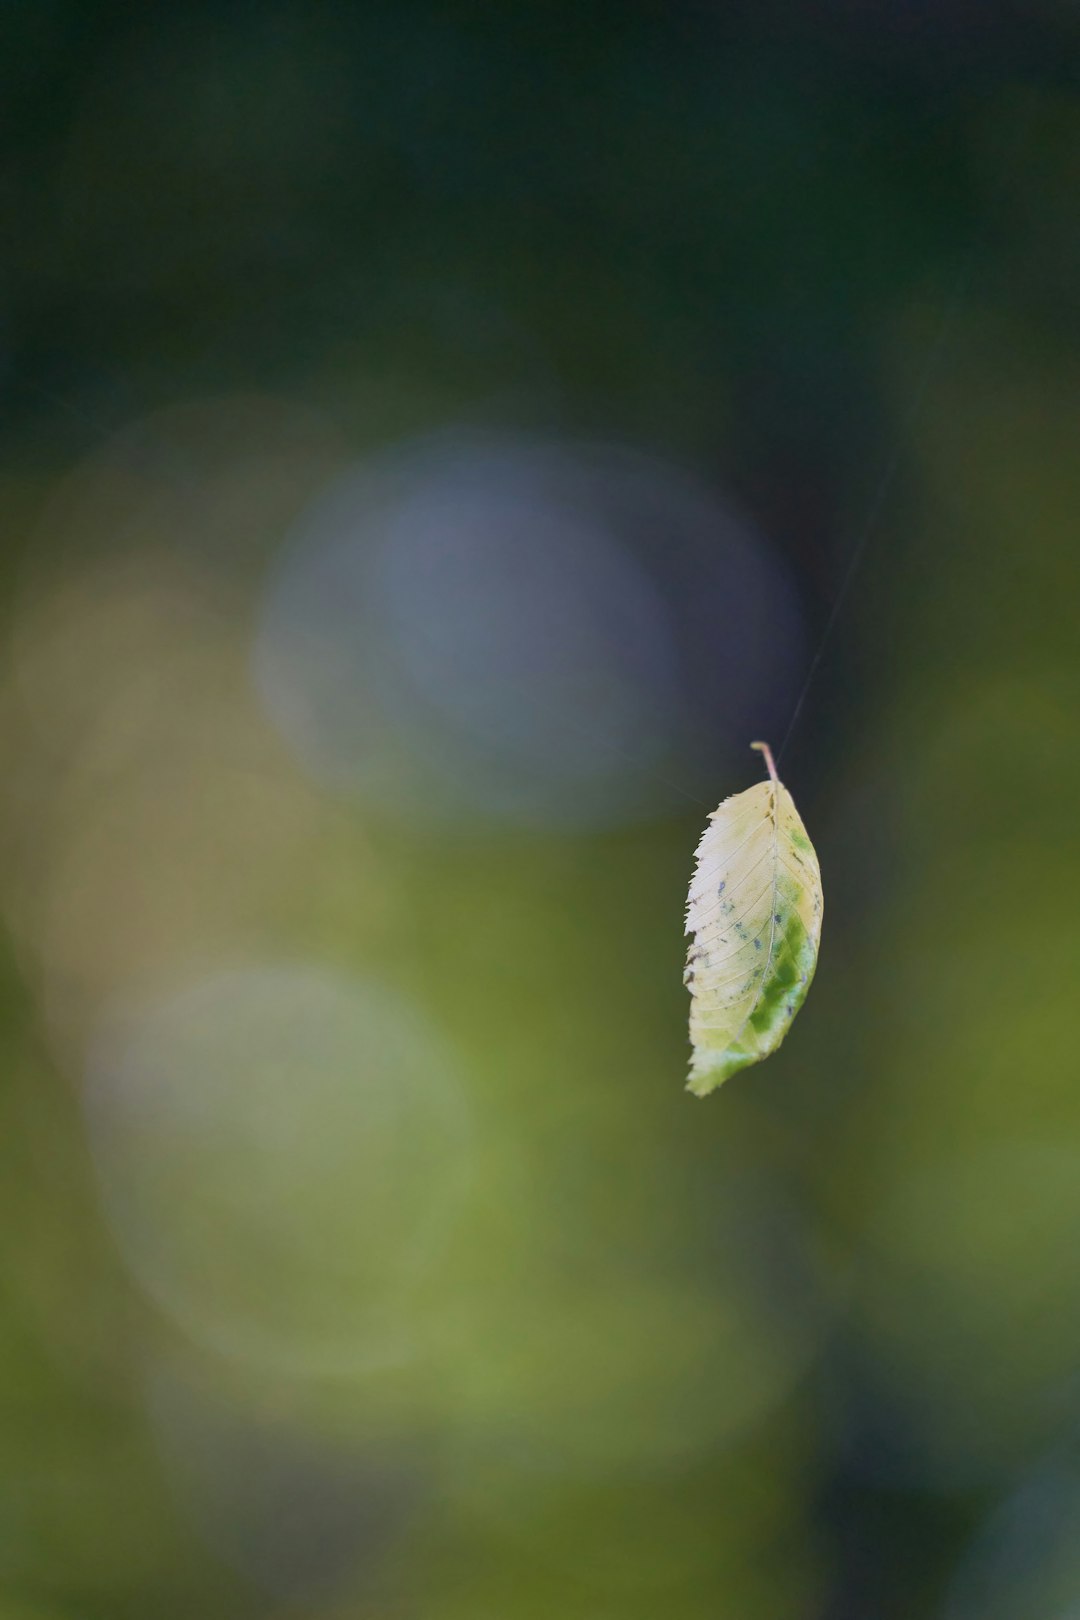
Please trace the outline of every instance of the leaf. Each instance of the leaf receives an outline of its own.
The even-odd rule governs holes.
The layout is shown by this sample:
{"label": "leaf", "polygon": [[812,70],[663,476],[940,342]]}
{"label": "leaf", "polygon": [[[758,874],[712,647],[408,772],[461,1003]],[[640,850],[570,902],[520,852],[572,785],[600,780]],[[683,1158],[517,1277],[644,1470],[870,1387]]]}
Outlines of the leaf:
{"label": "leaf", "polygon": [[688,1089],[703,1097],[741,1069],[766,1057],[780,1045],[808,990],[816,968],[824,902],[818,860],[789,791],[779,781],[767,744],[753,743],[765,756],[770,779],[724,800],[712,814],[696,851],[696,865],[688,896],[686,930],[692,937],[684,979],[691,992],[690,1029],[692,1056]]}

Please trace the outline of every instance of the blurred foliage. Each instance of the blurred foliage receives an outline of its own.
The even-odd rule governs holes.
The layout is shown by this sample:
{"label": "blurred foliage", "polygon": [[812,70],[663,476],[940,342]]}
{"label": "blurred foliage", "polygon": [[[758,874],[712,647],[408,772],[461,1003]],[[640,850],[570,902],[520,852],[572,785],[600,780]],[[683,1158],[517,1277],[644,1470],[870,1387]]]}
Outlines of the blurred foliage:
{"label": "blurred foliage", "polygon": [[[457,3],[130,7],[15,0],[0,18],[2,558],[0,965],[0,1620],[290,1616],[292,1620],[867,1620],[1065,1618],[1080,1602],[1075,1442],[1080,1413],[1080,1105],[1074,1029],[1080,713],[1076,621],[1080,348],[1076,11],[1065,4],[525,6],[487,15]],[[692,850],[708,808],[752,778],[750,720],[780,740],[852,553],[866,551],[783,762],[822,859],[827,911],[816,989],[785,1050],[702,1105],[686,1096],[681,914]],[[478,435],[518,549],[423,596],[379,557],[443,555],[404,497],[344,531],[371,612],[361,676],[344,632],[301,622],[271,693],[253,665],[269,598],[352,478],[456,453],[447,431]],[[343,786],[296,745],[341,692],[429,773]],[[528,560],[543,517],[581,568]],[[526,500],[506,446],[545,446]],[[642,453],[622,484],[596,443]],[[319,682],[288,685],[299,658]]]}

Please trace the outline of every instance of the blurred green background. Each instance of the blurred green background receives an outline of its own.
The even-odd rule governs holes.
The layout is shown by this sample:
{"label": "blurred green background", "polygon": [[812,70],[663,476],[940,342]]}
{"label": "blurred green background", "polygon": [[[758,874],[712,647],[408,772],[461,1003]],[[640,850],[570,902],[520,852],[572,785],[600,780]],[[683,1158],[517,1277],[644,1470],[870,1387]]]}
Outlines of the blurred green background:
{"label": "blurred green background", "polygon": [[[245,1620],[1073,1620],[1080,1610],[1080,1070],[1077,1063],[1080,401],[1080,108],[1075,7],[898,1],[474,8],[458,3],[119,6],[11,0],[0,16],[1,925],[0,1220],[0,1620]],[[822,858],[827,910],[818,981],[784,1050],[704,1103],[687,1096],[682,910],[693,848],[709,809],[759,776],[751,738],[782,742],[852,556],[861,558],[781,762]]]}

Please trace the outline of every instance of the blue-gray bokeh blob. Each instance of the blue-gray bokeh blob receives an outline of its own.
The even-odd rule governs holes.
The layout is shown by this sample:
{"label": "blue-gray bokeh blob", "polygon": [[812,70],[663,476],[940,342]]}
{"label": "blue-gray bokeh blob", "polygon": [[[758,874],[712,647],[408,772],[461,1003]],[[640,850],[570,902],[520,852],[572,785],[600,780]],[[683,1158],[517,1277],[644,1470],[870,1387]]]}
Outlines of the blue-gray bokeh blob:
{"label": "blue-gray bokeh blob", "polygon": [[1047,1620],[1080,1620],[1080,1448],[1075,1437],[1031,1469],[1015,1491],[991,1513],[955,1572],[943,1620],[1029,1620],[1036,1615]]}
{"label": "blue-gray bokeh blob", "polygon": [[713,803],[726,765],[756,732],[774,730],[785,721],[802,657],[801,619],[790,579],[774,551],[691,474],[657,459],[608,445],[572,445],[521,437],[447,433],[405,447],[350,470],[302,516],[268,583],[254,650],[254,678],[267,710],[305,768],[324,785],[393,811],[451,820],[491,819],[540,825],[606,825],[661,813],[693,797]]}

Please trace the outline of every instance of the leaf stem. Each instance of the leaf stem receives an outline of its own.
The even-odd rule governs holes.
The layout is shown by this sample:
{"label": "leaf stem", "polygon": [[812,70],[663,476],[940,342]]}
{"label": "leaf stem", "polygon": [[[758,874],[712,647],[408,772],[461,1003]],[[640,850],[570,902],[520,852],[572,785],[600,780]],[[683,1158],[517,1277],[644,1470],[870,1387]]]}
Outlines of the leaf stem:
{"label": "leaf stem", "polygon": [[770,747],[765,741],[755,741],[750,744],[751,749],[759,751],[763,756],[770,777],[774,783],[779,784],[779,779]]}

